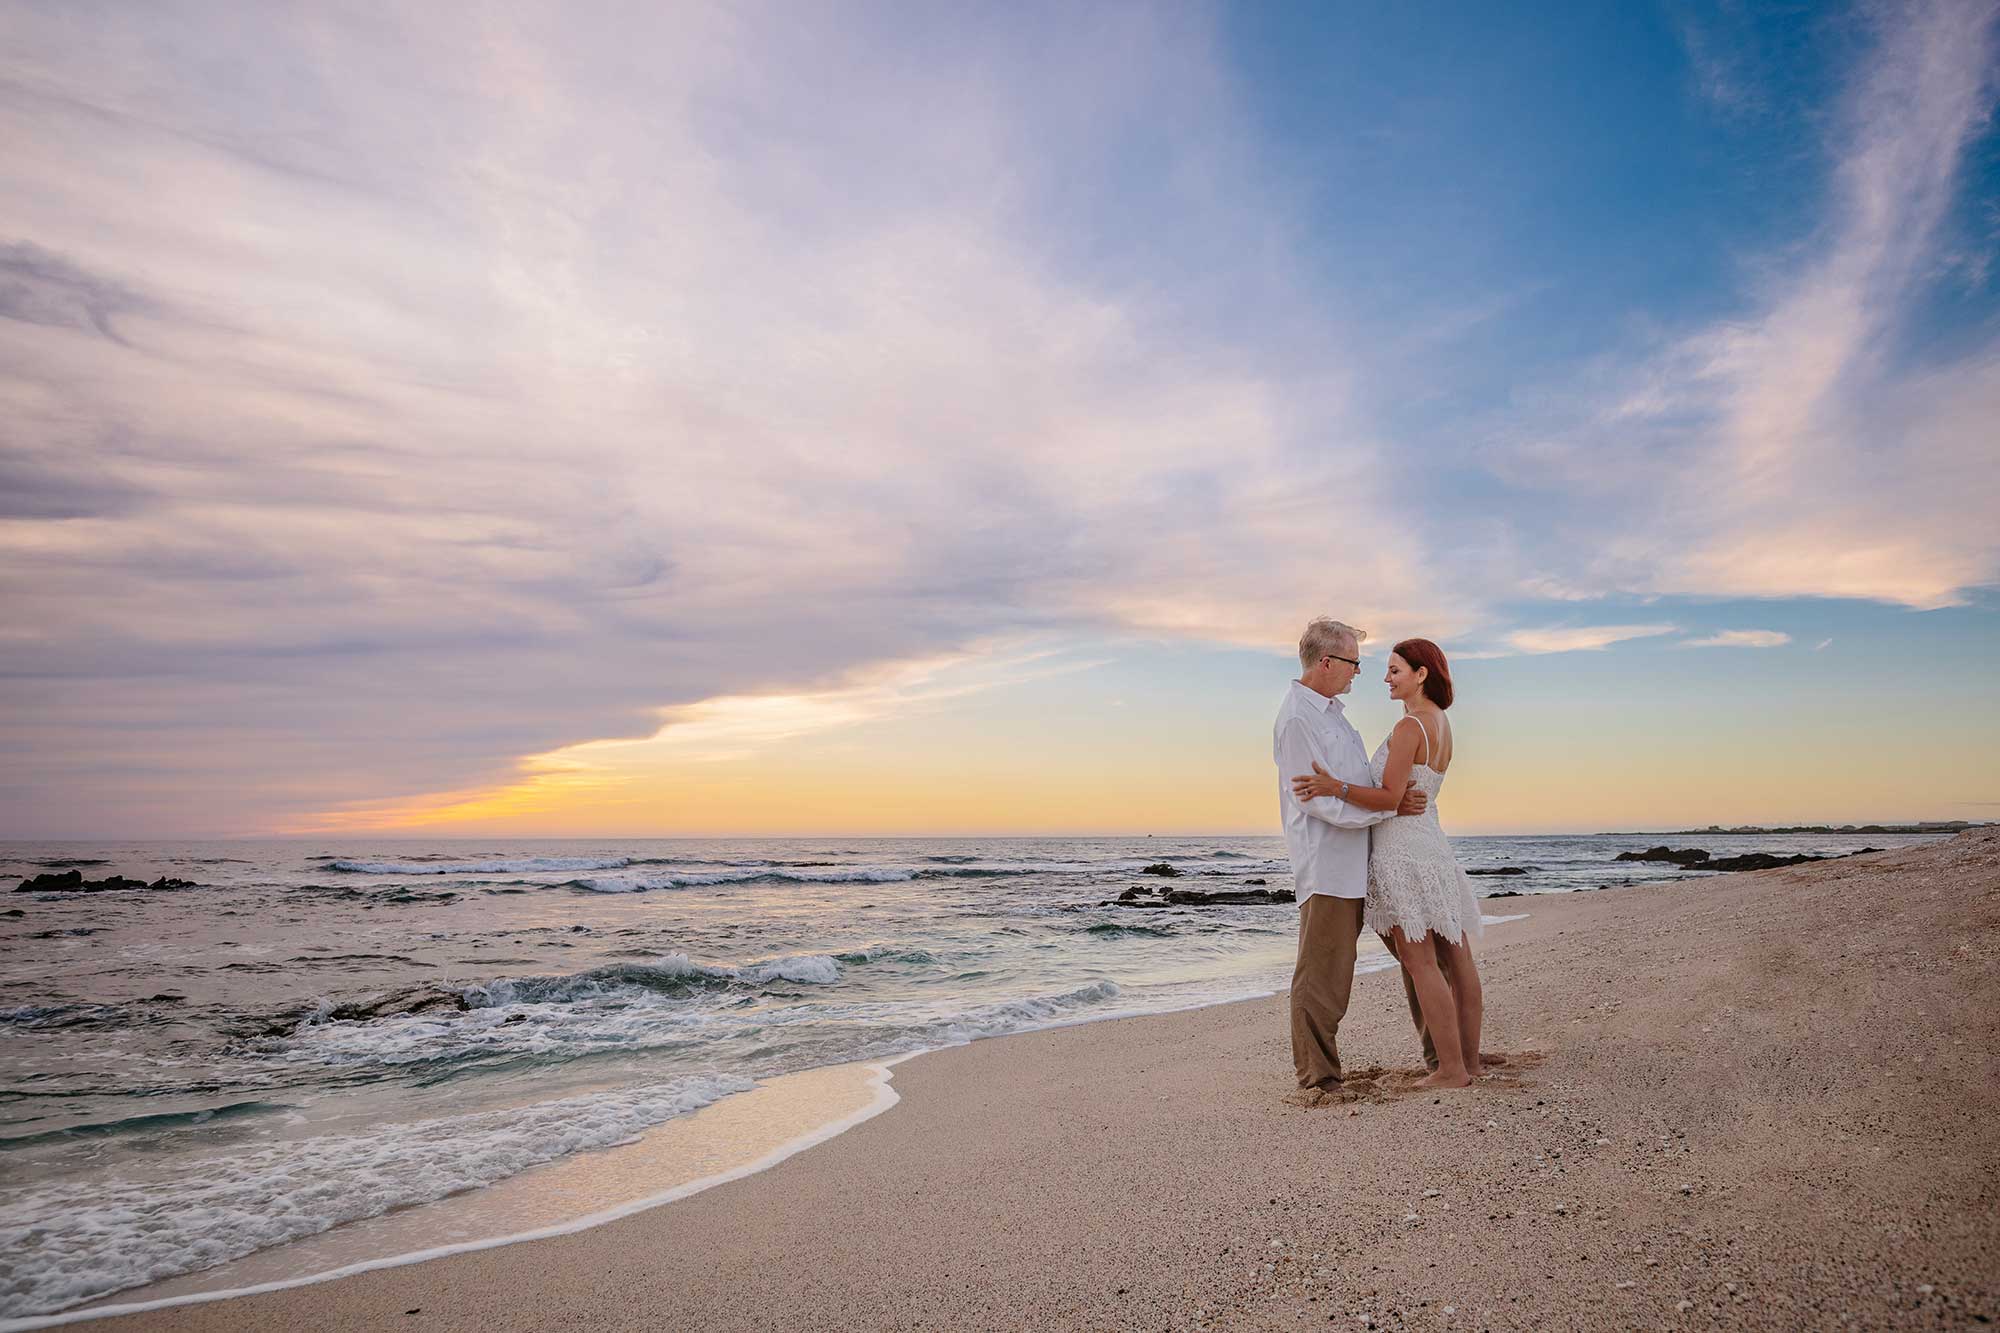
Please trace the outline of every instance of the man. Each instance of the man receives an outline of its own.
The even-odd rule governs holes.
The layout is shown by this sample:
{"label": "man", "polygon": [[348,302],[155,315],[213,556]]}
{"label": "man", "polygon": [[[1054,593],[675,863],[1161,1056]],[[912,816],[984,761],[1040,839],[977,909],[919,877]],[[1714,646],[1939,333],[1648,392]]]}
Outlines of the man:
{"label": "man", "polygon": [[1302,673],[1291,685],[1277,715],[1273,736],[1283,827],[1294,872],[1300,919],[1297,958],[1290,996],[1291,1037],[1298,1091],[1286,1099],[1309,1107],[1337,1097],[1343,1077],[1335,1037],[1349,1002],[1366,892],[1370,826],[1392,816],[1421,814],[1429,799],[1412,786],[1395,811],[1371,812],[1332,796],[1301,802],[1292,794],[1291,779],[1312,773],[1315,763],[1338,780],[1358,786],[1373,786],[1369,757],[1359,733],[1345,717],[1341,698],[1358,674],[1363,631],[1323,616],[1308,624],[1298,646]]}

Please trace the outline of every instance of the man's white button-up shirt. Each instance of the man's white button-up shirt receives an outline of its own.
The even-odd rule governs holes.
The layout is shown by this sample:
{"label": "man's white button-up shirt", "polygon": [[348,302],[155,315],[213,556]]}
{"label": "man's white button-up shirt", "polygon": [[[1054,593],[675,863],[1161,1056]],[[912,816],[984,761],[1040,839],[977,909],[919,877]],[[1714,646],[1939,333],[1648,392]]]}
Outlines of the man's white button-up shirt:
{"label": "man's white button-up shirt", "polygon": [[1278,771],[1281,818],[1295,877],[1295,898],[1302,903],[1315,892],[1349,899],[1366,897],[1370,825],[1394,816],[1394,811],[1371,812],[1327,795],[1301,803],[1292,793],[1291,779],[1312,774],[1315,760],[1337,779],[1361,786],[1373,785],[1369,758],[1360,734],[1345,717],[1342,700],[1323,696],[1295,679],[1281,705],[1274,725],[1273,752]]}

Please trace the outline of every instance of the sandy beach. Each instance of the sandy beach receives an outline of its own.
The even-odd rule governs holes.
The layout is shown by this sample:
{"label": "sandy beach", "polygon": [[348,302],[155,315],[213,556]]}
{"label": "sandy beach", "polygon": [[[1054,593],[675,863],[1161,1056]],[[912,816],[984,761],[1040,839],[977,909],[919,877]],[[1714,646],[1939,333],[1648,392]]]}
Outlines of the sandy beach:
{"label": "sandy beach", "polygon": [[1394,973],[1361,976],[1342,1037],[1350,1071],[1382,1067],[1371,1095],[1350,1105],[1303,1110],[1282,1103],[1290,1078],[1283,997],[989,1040],[905,1061],[893,1071],[900,1105],[768,1171],[589,1231],[269,1293],[106,1320],[104,1330],[784,1328],[1741,1327],[1953,1327],[2000,1319],[2000,1076],[1993,1019],[2000,1002],[2000,829],[1982,829],[1932,847],[1675,884],[1491,904],[1532,914],[1495,931],[1484,953],[1489,1048],[1513,1065],[1463,1094],[1397,1093],[1416,1052]]}

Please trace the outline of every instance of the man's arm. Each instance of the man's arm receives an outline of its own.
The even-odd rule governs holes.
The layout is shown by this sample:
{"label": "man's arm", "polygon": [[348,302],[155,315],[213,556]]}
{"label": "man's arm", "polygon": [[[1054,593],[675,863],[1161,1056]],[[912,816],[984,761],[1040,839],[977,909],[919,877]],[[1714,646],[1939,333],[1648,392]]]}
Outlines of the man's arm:
{"label": "man's arm", "polygon": [[[1331,796],[1323,796],[1297,802],[1307,815],[1335,827],[1350,829],[1365,828],[1394,816],[1395,810],[1369,811]],[[1314,756],[1304,721],[1295,718],[1285,724],[1280,733],[1276,753],[1281,776],[1286,779],[1311,772]],[[1297,801],[1297,797],[1288,793],[1283,799]]]}

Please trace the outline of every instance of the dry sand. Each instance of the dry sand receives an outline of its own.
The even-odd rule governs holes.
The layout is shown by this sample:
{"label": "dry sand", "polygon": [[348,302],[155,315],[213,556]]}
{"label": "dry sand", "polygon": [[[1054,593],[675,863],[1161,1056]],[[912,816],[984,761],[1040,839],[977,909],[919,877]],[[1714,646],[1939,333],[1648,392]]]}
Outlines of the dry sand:
{"label": "dry sand", "polygon": [[[1994,1018],[2000,1007],[2000,829],[1985,829],[1927,849],[1521,904],[1533,918],[1501,928],[1486,955],[1487,1047],[1525,1058],[1475,1089],[1305,1110],[1281,1102],[1291,1083],[1282,998],[986,1041],[905,1062],[894,1071],[902,1105],[764,1173],[597,1229],[284,1291],[106,1321],[108,1329],[345,1330],[1357,1327],[1971,1327],[2000,1318],[2000,1125]],[[1415,1066],[1415,1047],[1394,973],[1362,976],[1342,1041],[1350,1065]]]}

